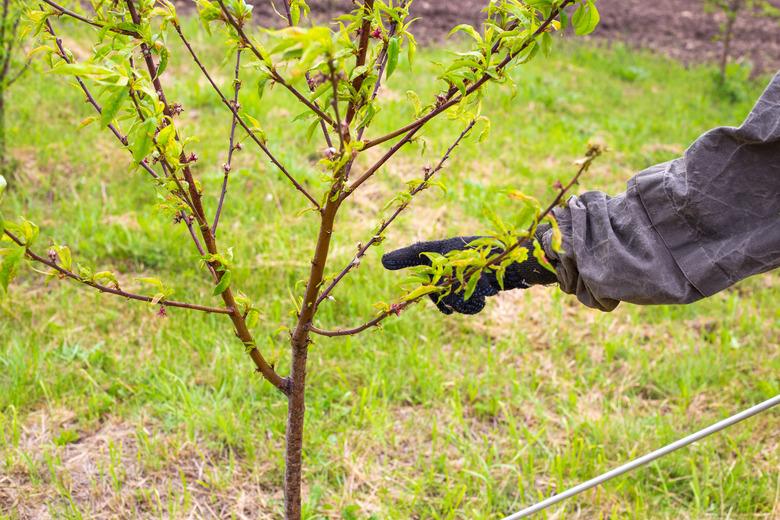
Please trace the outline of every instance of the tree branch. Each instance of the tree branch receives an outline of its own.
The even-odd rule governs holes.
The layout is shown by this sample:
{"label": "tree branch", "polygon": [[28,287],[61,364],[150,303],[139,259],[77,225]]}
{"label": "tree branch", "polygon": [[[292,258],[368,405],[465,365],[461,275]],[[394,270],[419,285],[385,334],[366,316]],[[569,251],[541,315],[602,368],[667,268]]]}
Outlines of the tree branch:
{"label": "tree branch", "polygon": [[[380,242],[383,234],[387,229],[395,220],[410,204],[410,200],[400,205],[387,220],[385,220],[371,239],[366,244],[359,248],[358,252],[355,257],[333,280],[326,289],[322,291],[316,303],[317,306],[328,297],[339,282],[353,269],[359,265],[361,259],[372,246]],[[454,150],[475,126],[477,120],[472,120],[456,139],[453,144],[449,147],[437,165],[432,169],[428,168],[425,175],[422,183],[409,192],[412,198],[428,187],[428,183],[432,177],[440,171]]]}
{"label": "tree branch", "polygon": [[[60,15],[65,15],[97,28],[104,29],[105,25],[85,17],[75,12],[63,7],[51,0],[41,0],[45,3],[52,7],[60,13]],[[112,27],[107,29],[115,33],[139,38],[141,37],[138,32]]]}
{"label": "tree branch", "polygon": [[[232,159],[235,149],[235,133],[237,125],[237,114],[233,112],[229,137],[229,142],[227,160],[223,167],[224,176],[219,200],[212,227],[212,234],[216,236],[219,221],[227,191],[229,177],[232,167]],[[239,105],[239,92],[241,87],[240,76],[240,71],[241,49],[239,48],[236,53],[236,62],[234,76],[234,88],[233,107],[237,112]]]}
{"label": "tree branch", "polygon": [[[430,112],[409,124],[390,133],[375,139],[366,142],[363,149],[368,149],[407,133],[420,128],[432,119],[472,94],[491,79],[491,75],[485,74],[468,88],[465,95],[456,95],[459,91],[455,88],[450,89]],[[556,17],[570,4],[575,0],[564,0],[558,8],[554,9],[551,13],[537,29],[517,50],[508,54],[495,68],[496,73],[501,72],[513,59],[527,48],[537,37],[546,32]]]}
{"label": "tree branch", "polygon": [[[534,222],[528,229],[525,236],[531,236],[534,230],[552,211],[563,199],[573,186],[577,184],[582,174],[588,170],[593,162],[603,151],[602,147],[596,145],[590,147],[577,172],[565,186],[560,186],[558,193],[551,203],[538,215]],[[309,330],[313,333],[327,337],[337,337],[354,335],[381,324],[384,320],[393,315],[398,316],[409,306],[418,302],[428,295],[423,295],[418,298],[392,305],[390,309],[381,313],[373,319],[357,327],[349,329],[326,330],[310,325]],[[511,252],[523,246],[527,238],[523,237],[507,248],[501,253],[492,258],[481,267],[471,269],[464,273],[463,278],[467,279],[481,271],[499,263],[508,257]],[[443,282],[440,286],[444,290],[450,289],[459,281],[453,276]]]}
{"label": "tree branch", "polygon": [[[369,17],[374,5],[374,0],[364,0],[362,9],[363,23],[361,27],[361,31],[356,60],[356,68],[365,65],[370,41],[371,21]],[[347,109],[345,121],[348,126],[361,106],[360,99],[359,99],[362,86],[366,76],[366,72],[358,76],[352,83],[352,88],[356,94],[357,98],[350,100]]]}
{"label": "tree branch", "polygon": [[[230,286],[221,293],[225,307],[232,322],[237,336],[245,346],[259,373],[283,394],[289,395],[290,390],[288,381],[277,374],[274,369],[265,359],[256,347],[253,337],[246,324],[245,318],[240,312]],[[206,251],[210,254],[217,254],[217,247],[209,226],[205,221],[202,205],[200,203],[200,196],[195,187],[189,167],[185,166],[184,170],[185,176],[190,188],[190,195],[195,194],[193,202],[196,210],[194,216],[198,221],[201,233],[206,246]],[[170,116],[170,108],[167,103],[161,84],[156,76],[156,68],[150,54],[145,52],[150,74],[161,101],[165,104],[165,113]],[[69,62],[61,42],[56,36],[48,20],[46,26],[57,41],[57,45],[64,60]],[[100,110],[99,106],[80,79],[79,84],[87,96],[88,100],[96,109]],[[134,18],[134,23],[139,23],[138,14],[135,10],[131,0],[127,0],[129,10]],[[127,146],[127,140],[114,127],[111,131]],[[157,174],[143,160],[140,165],[157,178]],[[220,281],[222,273],[218,273],[216,283]],[[212,268],[218,267],[211,263]],[[194,238],[194,232],[190,232]]]}
{"label": "tree branch", "polygon": [[[270,70],[273,80],[280,84],[293,94],[297,99],[311,110],[330,126],[335,128],[335,122],[315,104],[313,103],[297,89],[289,83],[274,69]],[[229,24],[235,29],[243,44],[252,51],[252,52],[261,62],[265,61],[261,53],[249,38],[241,26],[229,11],[223,0],[217,0]]]}
{"label": "tree branch", "polygon": [[[328,147],[334,147],[326,124],[324,120],[320,119],[319,123],[323,136]],[[287,19],[289,27],[294,27],[294,25],[290,9],[289,0],[281,0],[285,8],[285,15]],[[307,70],[305,76],[310,92],[314,92],[314,87],[311,81],[311,75]],[[319,108],[317,101],[312,102]]]}
{"label": "tree branch", "polygon": [[[382,79],[388,63],[388,47],[390,39],[394,37],[397,30],[398,25],[396,21],[393,21],[389,30],[387,39],[381,51],[378,59],[377,78],[369,102],[373,102],[377,97],[382,83]],[[358,131],[356,140],[361,141],[367,126],[363,126]],[[407,0],[402,0],[401,7],[406,7]]]}
{"label": "tree branch", "polygon": [[4,230],[5,235],[18,245],[25,248],[25,254],[31,259],[37,262],[45,265],[57,271],[60,275],[74,280],[84,285],[94,288],[100,292],[114,295],[133,300],[158,304],[165,307],[169,307],[180,308],[216,314],[231,314],[234,309],[212,307],[171,300],[163,300],[155,301],[155,298],[128,292],[118,288],[106,286],[98,283],[83,279],[73,272],[60,266],[56,262],[45,258],[37,254],[27,247],[24,242],[8,230]]}
{"label": "tree branch", "polygon": [[[69,58],[60,38],[56,34],[51,23],[48,19],[46,22],[47,30],[55,40],[56,45],[58,50],[58,54],[63,61],[68,64],[74,63]],[[76,82],[84,93],[88,102],[96,110],[98,114],[102,114],[102,108],[91,93],[87,86],[79,76],[75,76]],[[123,146],[128,147],[128,142],[127,137],[122,134],[113,124],[109,123],[108,128],[120,142]],[[142,161],[137,164],[147,171],[154,179],[158,179],[159,175],[146,162]]]}
{"label": "tree branch", "polygon": [[174,28],[195,62],[219,97],[222,102],[231,112],[237,121],[247,133],[248,135],[279,170],[283,173],[299,192],[303,194],[314,206],[319,211],[321,207],[314,197],[304,188],[274,156],[263,142],[250,128],[240,115],[237,110],[225,96],[215,82],[195,52],[189,41],[184,35],[179,25],[175,23]]}

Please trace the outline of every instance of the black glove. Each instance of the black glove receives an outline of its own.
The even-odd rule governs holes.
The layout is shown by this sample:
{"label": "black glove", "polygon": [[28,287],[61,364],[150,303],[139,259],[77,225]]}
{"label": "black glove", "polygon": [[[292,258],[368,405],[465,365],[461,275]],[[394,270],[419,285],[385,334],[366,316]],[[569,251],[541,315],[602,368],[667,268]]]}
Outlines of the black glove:
{"label": "black glove", "polygon": [[[467,248],[469,243],[483,237],[471,236],[469,237],[458,237],[437,241],[423,242],[390,252],[382,257],[383,266],[389,270],[397,270],[414,266],[431,265],[430,259],[421,253],[436,253],[444,255],[451,251]],[[464,300],[462,290],[457,286],[443,298],[438,294],[431,294],[431,298],[441,312],[447,315],[457,312],[463,314],[477,314],[485,307],[486,297],[495,295],[501,290],[494,271],[487,269],[477,283],[476,289],[468,300]],[[504,277],[504,290],[524,289],[534,285],[545,285],[557,282],[556,275],[541,265],[533,255],[534,247],[533,240],[523,244],[529,251],[528,259],[524,262],[511,264],[507,267]],[[544,230],[540,227],[536,234],[539,238]],[[496,249],[493,254],[500,253]]]}

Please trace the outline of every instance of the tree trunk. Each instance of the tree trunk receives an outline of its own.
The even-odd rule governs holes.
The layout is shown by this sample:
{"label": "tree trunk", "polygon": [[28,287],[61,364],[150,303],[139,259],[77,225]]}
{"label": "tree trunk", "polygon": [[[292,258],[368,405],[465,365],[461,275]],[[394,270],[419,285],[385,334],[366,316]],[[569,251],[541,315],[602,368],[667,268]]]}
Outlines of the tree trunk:
{"label": "tree trunk", "polygon": [[336,214],[341,203],[338,193],[342,185],[337,183],[332,189],[327,202],[321,213],[321,221],[318,239],[311,265],[311,269],[306,290],[296,326],[291,338],[292,362],[288,403],[288,420],[286,436],[286,463],[284,487],[285,495],[285,520],[301,520],[301,499],[302,453],[305,404],[306,365],[310,336],[309,328],[316,312],[316,303],[325,270]]}
{"label": "tree trunk", "polygon": [[301,504],[302,496],[301,492],[302,476],[302,454],[305,408],[305,386],[308,345],[304,344],[303,346],[297,345],[292,346],[292,367],[290,376],[292,384],[292,390],[288,398],[288,417],[286,437],[285,478],[284,486],[285,502],[285,519],[290,520],[299,520],[301,516]]}

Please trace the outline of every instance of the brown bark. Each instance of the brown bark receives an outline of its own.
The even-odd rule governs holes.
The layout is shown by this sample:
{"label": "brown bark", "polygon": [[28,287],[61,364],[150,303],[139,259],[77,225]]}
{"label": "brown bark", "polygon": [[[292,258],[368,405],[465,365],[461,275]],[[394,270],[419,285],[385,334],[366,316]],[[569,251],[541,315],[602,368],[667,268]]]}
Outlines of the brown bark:
{"label": "brown bark", "polygon": [[301,491],[303,434],[305,410],[305,391],[306,367],[311,323],[316,311],[316,303],[324,275],[335,219],[341,200],[336,196],[342,184],[337,181],[331,192],[322,214],[319,235],[311,266],[309,278],[302,307],[291,340],[292,366],[288,399],[288,418],[286,440],[286,464],[284,490],[285,494],[285,520],[299,520],[301,516]]}

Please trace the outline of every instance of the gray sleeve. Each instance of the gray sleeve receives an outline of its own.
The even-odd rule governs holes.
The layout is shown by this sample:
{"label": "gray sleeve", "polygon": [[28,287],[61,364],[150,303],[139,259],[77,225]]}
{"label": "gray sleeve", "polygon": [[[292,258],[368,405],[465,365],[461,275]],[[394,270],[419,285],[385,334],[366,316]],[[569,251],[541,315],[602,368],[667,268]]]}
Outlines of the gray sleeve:
{"label": "gray sleeve", "polygon": [[554,260],[562,291],[575,295],[586,305],[603,310],[612,310],[622,301],[640,304],[689,303],[720,291],[742,279],[780,266],[780,77],[779,73],[773,79],[746,120],[739,128],[721,127],[704,134],[679,159],[651,167],[629,180],[625,193],[612,197],[599,192],[588,192],[570,199],[564,207],[554,210],[563,234],[563,253],[551,252],[549,232],[541,241],[546,253]]}

